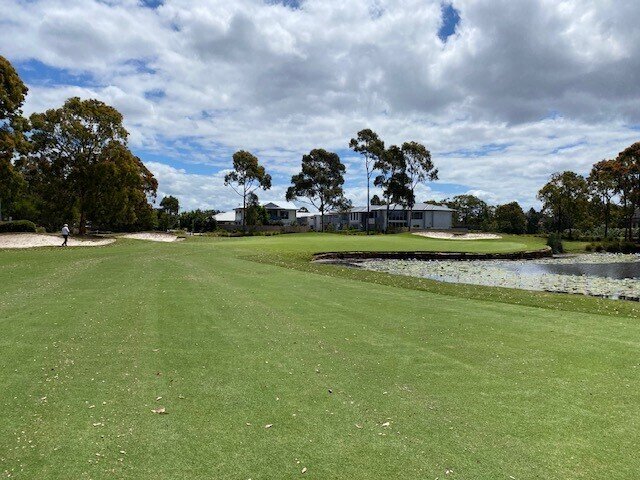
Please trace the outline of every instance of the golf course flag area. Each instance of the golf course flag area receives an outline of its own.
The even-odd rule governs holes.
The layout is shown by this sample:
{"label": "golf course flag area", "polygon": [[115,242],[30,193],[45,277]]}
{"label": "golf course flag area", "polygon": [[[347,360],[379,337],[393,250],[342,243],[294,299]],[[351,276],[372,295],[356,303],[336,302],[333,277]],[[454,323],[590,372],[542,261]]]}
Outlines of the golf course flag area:
{"label": "golf course flag area", "polygon": [[0,477],[28,479],[278,479],[282,478],[353,479],[633,479],[640,472],[638,424],[640,417],[640,332],[638,303],[559,294],[452,284],[311,262],[314,253],[348,251],[433,251],[503,253],[544,248],[542,237],[504,235],[502,239],[461,241],[402,235],[352,236],[316,233],[242,238],[191,237],[182,242],[154,242],[119,238],[109,245],[90,248],[41,248],[0,251]]}

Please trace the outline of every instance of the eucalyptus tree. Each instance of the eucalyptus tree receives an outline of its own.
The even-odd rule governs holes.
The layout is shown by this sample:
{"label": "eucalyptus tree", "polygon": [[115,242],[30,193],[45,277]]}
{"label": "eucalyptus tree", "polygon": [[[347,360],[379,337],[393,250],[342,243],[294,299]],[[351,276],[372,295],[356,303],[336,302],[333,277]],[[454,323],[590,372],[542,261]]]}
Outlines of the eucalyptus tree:
{"label": "eucalyptus tree", "polygon": [[349,203],[344,196],[343,186],[346,169],[337,154],[323,149],[312,149],[309,154],[302,155],[301,172],[291,177],[291,186],[287,189],[286,196],[287,202],[300,198],[306,198],[309,203],[319,210],[321,217],[321,230],[325,230],[324,218],[327,209],[335,208],[342,209],[347,207]]}
{"label": "eucalyptus tree", "polygon": [[2,217],[2,210],[3,204],[6,210],[15,199],[17,192],[21,189],[23,182],[20,174],[13,166],[14,155],[18,152],[24,152],[27,143],[23,134],[28,127],[28,123],[22,116],[22,106],[28,90],[14,68],[8,60],[0,55],[0,221]]}
{"label": "eucalyptus tree", "polygon": [[[140,196],[133,197],[124,193],[122,189],[130,187],[145,194],[145,203],[148,196],[155,196],[157,182],[139,159],[131,154],[127,147],[128,133],[123,125],[123,116],[114,108],[96,99],[82,100],[76,96],[67,100],[62,107],[31,115],[31,145],[29,159],[24,169],[39,172],[31,178],[39,178],[38,184],[29,186],[35,188],[41,200],[49,205],[52,212],[73,210],[78,212],[80,233],[85,234],[89,211],[101,211],[94,203],[110,201],[100,190],[110,189],[127,202],[138,201]],[[132,175],[139,180],[135,185],[126,184],[119,185],[124,175]],[[129,220],[120,218],[125,223],[134,218],[130,216]],[[117,175],[113,174],[116,169],[120,170]],[[104,182],[116,182],[108,185]]]}
{"label": "eucalyptus tree", "polygon": [[367,214],[366,227],[367,235],[369,232],[370,202],[370,189],[371,179],[375,170],[376,163],[383,157],[385,150],[384,143],[375,132],[370,129],[364,129],[359,131],[356,138],[352,138],[349,143],[349,147],[356,152],[361,154],[365,160],[365,167],[367,179]]}
{"label": "eucalyptus tree", "polygon": [[438,171],[435,167],[432,160],[430,151],[423,145],[414,141],[403,143],[401,150],[404,156],[406,165],[406,173],[408,180],[407,187],[410,191],[411,195],[407,196],[409,212],[408,224],[409,230],[411,230],[413,210],[415,203],[415,188],[420,184],[430,181],[434,181],[438,179]]}
{"label": "eucalyptus tree", "polygon": [[415,198],[413,193],[409,187],[409,178],[406,171],[407,167],[405,155],[400,147],[393,145],[386,149],[384,154],[375,164],[375,169],[380,171],[380,174],[374,179],[374,185],[381,188],[386,205],[386,225],[385,232],[389,231],[390,204],[404,204],[415,203]]}
{"label": "eucalyptus tree", "polygon": [[242,150],[233,153],[233,170],[225,176],[224,182],[226,186],[230,186],[243,200],[243,210],[242,221],[243,231],[246,227],[246,220],[247,202],[250,195],[255,193],[258,189],[267,190],[271,189],[271,176],[268,174],[263,166],[259,164],[258,158],[249,152]]}
{"label": "eucalyptus tree", "polygon": [[618,183],[615,174],[615,160],[603,160],[594,164],[587,179],[589,190],[593,198],[597,199],[604,207],[605,239],[608,235],[610,220],[611,202],[616,193]]}
{"label": "eucalyptus tree", "polygon": [[561,233],[564,228],[568,228],[571,235],[571,230],[585,215],[588,202],[588,189],[586,180],[582,176],[570,171],[566,171],[553,174],[548,182],[538,193],[537,198],[543,202],[544,210],[552,215],[557,233]]}

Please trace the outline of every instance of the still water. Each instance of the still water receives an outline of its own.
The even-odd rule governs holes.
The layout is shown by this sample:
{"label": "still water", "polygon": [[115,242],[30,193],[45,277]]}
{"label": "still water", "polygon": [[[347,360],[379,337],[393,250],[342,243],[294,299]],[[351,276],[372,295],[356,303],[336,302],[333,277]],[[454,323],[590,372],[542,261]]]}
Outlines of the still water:
{"label": "still water", "polygon": [[353,265],[375,271],[426,278],[446,282],[567,293],[634,300],[640,300],[640,255],[590,254],[536,260],[496,261],[436,261],[376,259],[360,261]]}

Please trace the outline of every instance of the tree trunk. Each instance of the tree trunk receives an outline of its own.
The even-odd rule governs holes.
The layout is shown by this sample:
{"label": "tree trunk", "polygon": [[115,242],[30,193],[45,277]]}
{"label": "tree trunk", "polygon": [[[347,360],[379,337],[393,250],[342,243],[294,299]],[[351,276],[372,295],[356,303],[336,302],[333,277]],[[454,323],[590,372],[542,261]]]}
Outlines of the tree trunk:
{"label": "tree trunk", "polygon": [[243,194],[243,202],[242,221],[242,226],[243,232],[246,232],[246,213],[247,215],[246,206],[246,195],[247,197],[246,189],[244,189]]}
{"label": "tree trunk", "polygon": [[389,197],[387,197],[386,216],[385,230],[385,234],[387,234],[389,230],[389,211],[390,213]]}
{"label": "tree trunk", "polygon": [[369,227],[370,207],[370,180],[369,173],[367,173],[367,211],[366,224],[365,229],[366,227],[366,234],[369,235]]}
{"label": "tree trunk", "polygon": [[80,215],[79,234],[80,235],[85,235],[86,231],[86,219],[84,209],[81,209]]}
{"label": "tree trunk", "polygon": [[320,209],[321,217],[321,232],[325,233],[324,232],[325,230],[324,219],[324,207],[322,204]]}
{"label": "tree trunk", "polygon": [[412,210],[413,206],[411,206],[409,207],[408,220],[408,227],[410,233],[412,230]]}
{"label": "tree trunk", "polygon": [[608,199],[606,203],[605,214],[605,236],[604,234],[605,240],[608,236],[609,219],[610,215],[610,202]]}

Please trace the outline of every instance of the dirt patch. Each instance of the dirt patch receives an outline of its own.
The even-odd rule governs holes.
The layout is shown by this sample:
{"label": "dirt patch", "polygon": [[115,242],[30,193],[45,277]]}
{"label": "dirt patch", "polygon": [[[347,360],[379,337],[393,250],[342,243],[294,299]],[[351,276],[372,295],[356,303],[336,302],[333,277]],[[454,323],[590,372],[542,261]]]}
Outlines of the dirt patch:
{"label": "dirt patch", "polygon": [[498,239],[503,238],[499,235],[488,233],[468,233],[460,234],[452,232],[416,232],[415,235],[431,238],[437,239],[456,240],[483,240]]}
{"label": "dirt patch", "polygon": [[[12,233],[10,234],[0,234],[0,249],[19,249],[39,247],[61,246],[63,241],[62,237],[58,235],[37,234],[29,233]],[[114,242],[116,240],[111,238],[99,239],[77,239],[73,237],[69,237],[68,242],[68,247],[76,247],[103,246]]]}
{"label": "dirt patch", "polygon": [[151,241],[160,242],[174,242],[178,240],[178,237],[172,234],[160,233],[133,233],[121,235],[121,238],[126,238],[131,239]]}

